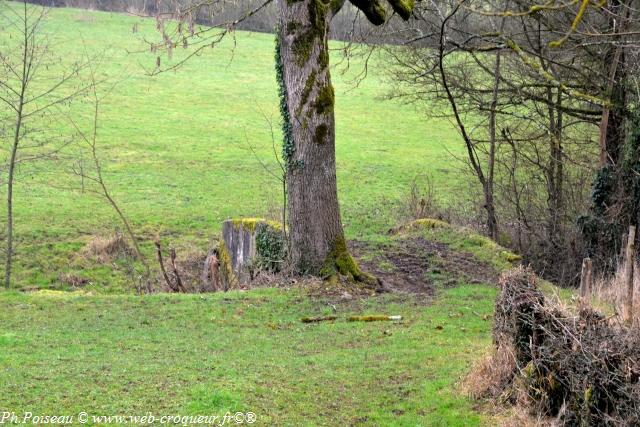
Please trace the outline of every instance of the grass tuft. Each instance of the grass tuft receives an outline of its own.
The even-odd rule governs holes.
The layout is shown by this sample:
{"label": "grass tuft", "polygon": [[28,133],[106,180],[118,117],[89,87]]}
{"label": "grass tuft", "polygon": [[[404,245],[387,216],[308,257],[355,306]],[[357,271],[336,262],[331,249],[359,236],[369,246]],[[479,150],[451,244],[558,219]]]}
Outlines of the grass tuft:
{"label": "grass tuft", "polygon": [[128,257],[130,258],[135,256],[135,252],[124,236],[120,233],[117,232],[108,236],[94,236],[81,250],[80,255],[102,264],[108,263],[120,257]]}

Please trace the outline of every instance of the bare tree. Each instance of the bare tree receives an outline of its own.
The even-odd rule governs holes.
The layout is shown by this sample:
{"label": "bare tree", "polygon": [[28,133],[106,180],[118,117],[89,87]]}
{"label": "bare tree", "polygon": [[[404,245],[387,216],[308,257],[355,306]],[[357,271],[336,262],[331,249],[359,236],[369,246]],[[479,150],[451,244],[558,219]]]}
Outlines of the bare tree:
{"label": "bare tree", "polygon": [[[52,159],[70,142],[69,138],[52,136],[46,127],[60,119],[59,110],[67,105],[69,101],[82,92],[83,87],[77,85],[76,77],[83,66],[77,63],[60,66],[63,61],[53,55],[49,48],[49,40],[43,27],[47,16],[47,9],[22,2],[14,2],[0,1],[0,21],[3,28],[11,37],[4,38],[4,43],[0,51],[0,103],[3,107],[0,111],[0,119],[3,123],[2,137],[4,142],[2,149],[7,152],[5,183],[7,187],[6,198],[7,215],[6,230],[6,256],[4,284],[6,288],[10,288],[14,251],[14,189],[19,166],[32,162]],[[49,68],[60,69],[57,77],[52,79],[52,74]]]}

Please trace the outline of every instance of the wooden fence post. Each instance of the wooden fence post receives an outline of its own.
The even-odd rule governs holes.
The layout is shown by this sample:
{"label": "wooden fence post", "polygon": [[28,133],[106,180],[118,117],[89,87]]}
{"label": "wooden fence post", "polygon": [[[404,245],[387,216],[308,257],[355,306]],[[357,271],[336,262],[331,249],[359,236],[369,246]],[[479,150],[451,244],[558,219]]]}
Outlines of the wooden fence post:
{"label": "wooden fence post", "polygon": [[627,241],[625,257],[624,277],[627,293],[625,303],[625,307],[624,320],[628,325],[632,325],[633,321],[633,309],[634,287],[634,275],[635,253],[635,246],[636,226],[629,226],[629,233]]}
{"label": "wooden fence post", "polygon": [[581,277],[580,288],[580,309],[586,308],[589,303],[591,295],[592,281],[592,262],[590,258],[584,258],[582,265]]}

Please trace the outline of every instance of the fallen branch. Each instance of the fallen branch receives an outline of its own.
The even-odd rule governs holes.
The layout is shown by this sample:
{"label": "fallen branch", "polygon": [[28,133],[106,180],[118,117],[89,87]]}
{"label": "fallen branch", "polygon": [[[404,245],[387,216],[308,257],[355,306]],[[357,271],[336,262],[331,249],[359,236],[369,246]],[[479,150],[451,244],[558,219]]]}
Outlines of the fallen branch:
{"label": "fallen branch", "polygon": [[358,321],[362,322],[385,321],[398,321],[402,320],[402,316],[396,315],[391,316],[383,315],[371,315],[367,316],[350,316],[346,321],[353,322],[358,322]]}
{"label": "fallen branch", "polygon": [[321,316],[317,317],[305,317],[301,319],[301,322],[306,323],[315,323],[325,321],[333,321],[337,319],[337,316]]}

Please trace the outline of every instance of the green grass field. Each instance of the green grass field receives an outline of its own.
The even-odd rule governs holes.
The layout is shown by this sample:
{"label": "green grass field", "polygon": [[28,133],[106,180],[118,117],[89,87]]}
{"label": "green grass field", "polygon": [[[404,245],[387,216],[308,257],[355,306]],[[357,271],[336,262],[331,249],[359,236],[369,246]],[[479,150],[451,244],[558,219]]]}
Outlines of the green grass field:
{"label": "green grass field", "polygon": [[[451,272],[430,272],[436,290],[428,299],[395,293],[374,297],[340,298],[310,294],[304,287],[263,289],[204,295],[134,295],[122,261],[99,264],[80,255],[90,238],[111,233],[120,223],[102,200],[80,192],[80,180],[69,172],[76,154],[70,146],[58,161],[21,167],[16,193],[17,261],[14,288],[53,288],[36,292],[0,292],[0,412],[73,415],[85,410],[90,415],[222,415],[239,411],[256,413],[257,425],[470,426],[496,423],[459,392],[457,383],[489,346],[495,286],[458,280],[451,286]],[[143,70],[155,64],[155,54],[134,52],[144,50],[143,37],[158,39],[153,21],[122,15],[66,9],[51,10],[46,29],[62,62],[80,57],[85,49],[101,57],[100,76],[121,81],[103,104],[99,133],[99,150],[108,184],[151,256],[154,235],[180,249],[207,249],[226,217],[267,215],[279,207],[279,185],[262,168],[247,146],[252,145],[262,160],[275,170],[269,125],[264,116],[272,118],[279,139],[272,35],[240,32],[215,49],[191,60],[177,71],[150,77]],[[351,82],[360,70],[356,60],[345,75],[339,67],[333,70],[336,89],[338,183],[345,226],[348,238],[394,245],[399,243],[385,233],[398,222],[399,208],[414,177],[431,178],[441,200],[453,201],[457,190],[467,191],[453,155],[461,149],[454,127],[445,121],[426,121],[413,107],[381,99],[389,91],[380,62],[374,60],[364,81],[356,88]],[[445,227],[419,235],[500,270],[511,265],[501,247],[468,232]],[[350,323],[343,320],[350,314],[402,314],[403,322]],[[67,272],[92,281],[81,291],[71,293],[59,278]],[[75,118],[85,128],[89,126],[91,105],[79,102],[71,107]],[[337,314],[338,321],[308,325],[300,323],[300,317]],[[61,120],[47,131],[71,133],[70,124]],[[7,40],[7,32],[0,33],[0,49]]]}
{"label": "green grass field", "polygon": [[[302,288],[273,288],[200,295],[157,294],[144,296],[122,295],[90,295],[85,292],[41,291],[29,293],[14,291],[0,293],[0,412],[43,415],[136,416],[219,416],[241,412],[256,413],[256,425],[453,426],[494,426],[499,420],[462,394],[459,384],[475,361],[488,351],[496,287],[490,284],[468,283],[435,259],[428,258],[429,275],[436,294],[431,296],[393,293],[375,297],[348,297],[322,294]],[[485,238],[450,227],[427,229],[417,227],[389,240],[388,245],[401,245],[404,239],[422,238],[443,243],[481,265],[499,270],[509,267],[509,254]],[[391,314],[403,316],[402,322],[346,322],[348,315]],[[306,325],[299,320],[304,316],[336,315],[337,321]],[[105,421],[89,419],[88,425],[105,425]]]}
{"label": "green grass field", "polygon": [[[337,322],[305,325],[298,320],[303,316],[333,313],[323,300],[311,300],[303,291],[270,289],[210,295],[98,296],[76,296],[72,294],[2,294],[0,316],[0,413],[4,410],[42,414],[76,414],[82,411],[95,415],[206,415],[240,411],[256,413],[259,425],[470,426],[490,421],[473,410],[472,403],[456,392],[455,383],[489,344],[490,320],[481,316],[490,315],[495,288],[476,285],[447,289],[433,305],[425,308],[408,297],[391,296],[337,304]],[[364,313],[400,313],[405,319],[402,324],[344,322],[344,315]]]}
{"label": "green grass field", "polygon": [[[248,146],[253,146],[261,160],[276,170],[267,115],[273,122],[277,140],[280,136],[273,58],[273,35],[240,32],[220,45],[192,59],[178,70],[151,77],[144,70],[154,67],[156,55],[148,53],[143,38],[158,40],[154,21],[124,15],[68,9],[52,9],[45,26],[53,47],[53,57],[68,61],[80,59],[86,51],[100,58],[99,77],[120,83],[103,102],[98,135],[99,152],[110,189],[152,254],[150,240],[158,233],[166,242],[177,245],[193,244],[204,249],[219,230],[221,221],[230,217],[266,215],[281,206],[280,184],[261,167]],[[349,238],[372,239],[396,224],[399,203],[408,192],[411,180],[417,177],[423,182],[430,176],[441,199],[449,199],[463,183],[458,172],[461,166],[451,155],[461,148],[455,128],[446,121],[427,121],[413,107],[381,99],[391,90],[385,81],[383,67],[374,58],[366,79],[356,88],[352,79],[363,70],[359,60],[352,61],[348,74],[339,65],[333,69],[336,92],[338,186],[345,228]],[[112,232],[119,224],[109,207],[101,200],[80,192],[81,180],[69,172],[78,153],[71,146],[60,161],[22,167],[15,195],[17,247],[16,286],[58,286],[59,273],[72,272],[90,277],[100,291],[122,290],[121,275],[75,260],[74,255],[91,236]],[[92,105],[77,101],[72,108],[75,119],[85,130],[90,127]],[[67,120],[59,120],[51,131],[73,133]],[[331,60],[338,64],[342,53],[333,51]],[[178,61],[184,51],[177,49],[172,62]],[[138,33],[131,32],[137,22]]]}

